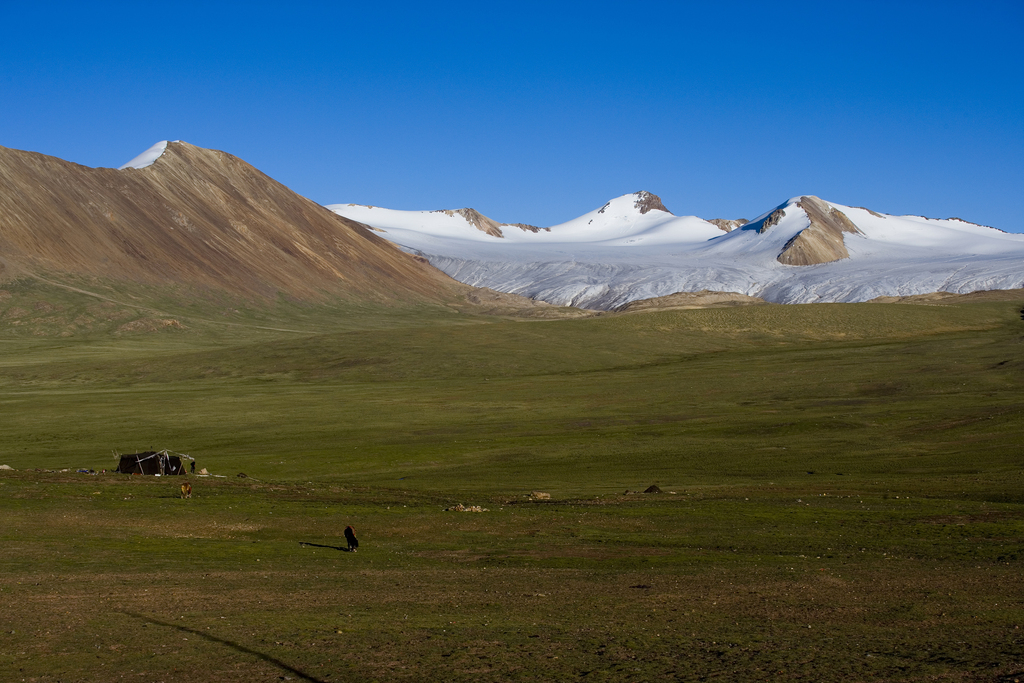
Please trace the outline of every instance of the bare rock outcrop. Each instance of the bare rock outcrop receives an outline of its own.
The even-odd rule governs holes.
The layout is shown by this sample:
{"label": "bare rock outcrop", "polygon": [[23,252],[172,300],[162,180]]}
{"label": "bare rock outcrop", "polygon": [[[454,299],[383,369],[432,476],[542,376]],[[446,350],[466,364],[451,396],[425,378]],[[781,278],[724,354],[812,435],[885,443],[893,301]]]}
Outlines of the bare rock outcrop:
{"label": "bare rock outcrop", "polygon": [[714,224],[722,231],[728,233],[748,223],[747,219],[737,219],[733,220],[727,219],[709,219],[707,222]]}
{"label": "bare rock outcrop", "polygon": [[843,212],[814,196],[802,196],[797,204],[808,216],[810,225],[788,241],[776,259],[785,265],[802,266],[833,262],[850,257],[844,242],[844,233],[855,234],[863,234]]}
{"label": "bare rock outcrop", "polygon": [[784,208],[779,207],[761,221],[761,224],[758,228],[758,233],[762,234],[768,231],[772,227],[778,224],[786,214]]}
{"label": "bare rock outcrop", "polygon": [[664,205],[658,196],[646,191],[639,191],[635,193],[636,198],[633,206],[643,215],[653,210],[657,210],[672,214]]}
{"label": "bare rock outcrop", "polygon": [[868,212],[869,214],[878,218],[884,219],[887,217],[884,215],[879,213],[865,207],[854,207],[859,208],[863,210]]}
{"label": "bare rock outcrop", "polygon": [[550,227],[540,227],[528,224],[518,223],[513,223],[511,224],[502,224],[502,225],[514,227],[518,228],[524,231],[528,231],[530,232],[537,233],[541,231],[550,232]]}
{"label": "bare rock outcrop", "polygon": [[459,215],[466,219],[469,224],[488,235],[499,238],[505,238],[501,228],[508,227],[514,227],[526,231],[537,233],[543,230],[550,232],[550,228],[546,228],[520,223],[499,223],[471,208],[464,208],[456,210],[439,210],[434,213],[443,213],[449,216]]}
{"label": "bare rock outcrop", "polygon": [[464,208],[456,210],[439,210],[439,212],[451,216],[459,215],[466,219],[469,224],[484,233],[499,238],[503,238],[504,236],[501,230],[501,224],[471,208]]}

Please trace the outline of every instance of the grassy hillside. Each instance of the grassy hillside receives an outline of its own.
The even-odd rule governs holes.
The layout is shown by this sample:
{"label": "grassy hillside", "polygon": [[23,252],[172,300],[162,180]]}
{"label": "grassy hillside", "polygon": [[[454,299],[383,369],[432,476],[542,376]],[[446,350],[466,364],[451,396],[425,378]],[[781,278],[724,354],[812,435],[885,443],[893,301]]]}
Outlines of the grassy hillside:
{"label": "grassy hillside", "polygon": [[[67,337],[25,335],[10,324],[0,330],[0,461],[17,471],[0,473],[0,673],[42,680],[90,680],[139,675],[168,680],[251,680],[262,677],[314,680],[779,680],[1010,680],[1024,673],[1019,567],[1024,549],[1024,297],[1002,296],[929,305],[831,304],[653,312],[547,322],[501,321],[424,308],[395,311],[376,322],[370,310],[341,315],[327,307],[232,312],[224,326],[205,302],[177,327],[127,331],[102,326]],[[36,471],[113,467],[111,452],[164,447],[194,455],[216,477],[194,478],[195,498],[179,500],[176,480]],[[340,530],[350,523],[362,534],[360,553],[339,553]],[[34,311],[27,289],[0,304]],[[489,509],[481,513],[443,512],[459,502]],[[637,494],[654,483],[665,493]]]}

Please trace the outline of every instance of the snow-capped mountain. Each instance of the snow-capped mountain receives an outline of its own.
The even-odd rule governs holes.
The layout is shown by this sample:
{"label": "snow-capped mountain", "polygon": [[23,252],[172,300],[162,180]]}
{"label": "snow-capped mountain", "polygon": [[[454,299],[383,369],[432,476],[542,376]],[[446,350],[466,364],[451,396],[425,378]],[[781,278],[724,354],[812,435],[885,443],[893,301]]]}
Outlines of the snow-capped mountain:
{"label": "snow-capped mountain", "polygon": [[958,293],[1024,287],[1024,237],[956,219],[939,220],[913,216],[892,216],[832,203],[810,196],[798,196],[748,222],[672,215],[654,194],[640,192],[616,198],[583,216],[549,228],[497,223],[468,208],[455,211],[401,211],[350,204],[328,205],[333,212],[378,229],[384,237],[464,283],[522,295],[556,304],[608,310],[636,300],[700,290],[736,292],[780,303],[863,302],[880,296],[902,296],[943,291]]}
{"label": "snow-capped mountain", "polygon": [[169,142],[165,140],[155,144],[128,162],[119,167],[118,170],[133,169],[139,170],[151,166],[163,155],[166,150]]}

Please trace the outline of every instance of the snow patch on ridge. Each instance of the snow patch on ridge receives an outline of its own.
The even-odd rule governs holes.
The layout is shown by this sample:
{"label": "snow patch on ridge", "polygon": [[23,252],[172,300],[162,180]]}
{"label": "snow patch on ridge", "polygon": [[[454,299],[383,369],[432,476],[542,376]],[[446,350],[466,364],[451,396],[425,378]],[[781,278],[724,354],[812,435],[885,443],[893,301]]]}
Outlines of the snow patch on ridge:
{"label": "snow patch on ridge", "polygon": [[165,140],[155,144],[128,162],[118,168],[118,170],[124,170],[129,168],[140,169],[150,166],[164,153],[169,142]]}

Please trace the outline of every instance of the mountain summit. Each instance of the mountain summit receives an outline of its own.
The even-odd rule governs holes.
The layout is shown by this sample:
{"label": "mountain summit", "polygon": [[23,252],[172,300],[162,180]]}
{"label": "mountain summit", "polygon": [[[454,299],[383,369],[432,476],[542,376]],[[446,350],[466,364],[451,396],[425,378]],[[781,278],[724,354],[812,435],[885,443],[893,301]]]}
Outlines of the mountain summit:
{"label": "mountain summit", "polygon": [[119,169],[89,168],[45,155],[0,147],[0,278],[9,279],[24,274],[61,274],[126,281],[150,285],[174,285],[273,299],[280,295],[314,300],[326,295],[375,300],[416,297],[434,299],[450,295],[455,284],[424,263],[404,253],[359,224],[339,216],[298,195],[231,154],[199,148],[183,142],[161,142]]}
{"label": "mountain summit", "polygon": [[778,262],[788,265],[805,266],[836,261],[850,257],[844,241],[844,234],[861,235],[865,234],[840,210],[814,196],[802,196],[786,203],[752,224],[759,233],[764,233],[787,217],[787,211],[798,216],[799,222],[806,220],[807,225],[794,234],[786,243],[777,257]]}
{"label": "mountain summit", "polygon": [[[427,211],[405,211],[353,204],[333,204],[326,207],[340,215],[379,229],[385,237],[399,244],[405,245],[399,235],[416,234],[435,239],[454,239],[490,243],[498,239],[516,243],[613,242],[620,239],[657,241],[671,234],[670,241],[689,235],[690,239],[706,239],[720,234],[725,228],[694,217],[676,217],[667,210],[658,196],[644,190],[612,199],[599,208],[559,225],[544,228],[518,223],[498,223],[471,209]],[[736,221],[720,221],[732,227]]]}
{"label": "mountain summit", "polygon": [[633,194],[635,198],[634,206],[642,215],[654,210],[660,211],[671,214],[671,213],[663,204],[660,197],[646,191],[640,191]]}

